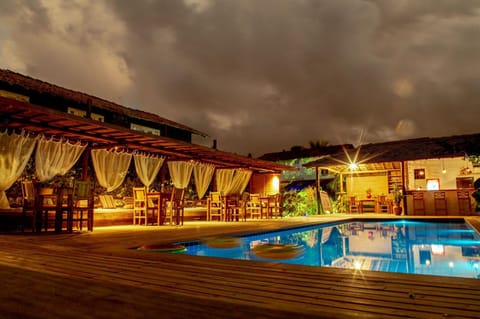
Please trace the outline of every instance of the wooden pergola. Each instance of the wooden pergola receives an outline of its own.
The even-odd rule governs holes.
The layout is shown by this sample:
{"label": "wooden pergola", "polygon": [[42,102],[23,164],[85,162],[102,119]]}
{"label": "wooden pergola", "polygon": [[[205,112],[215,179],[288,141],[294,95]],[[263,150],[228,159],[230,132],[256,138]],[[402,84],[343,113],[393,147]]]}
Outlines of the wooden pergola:
{"label": "wooden pergola", "polygon": [[243,156],[162,136],[158,136],[128,129],[124,127],[77,116],[45,107],[8,98],[0,97],[0,129],[6,129],[19,131],[24,130],[38,135],[42,134],[49,136],[63,137],[73,141],[79,141],[88,143],[90,148],[94,148],[134,150],[166,156],[168,160],[192,160],[213,164],[217,167],[224,168],[246,168],[261,172],[280,172],[284,170],[295,170],[294,167],[283,165],[276,163]]}

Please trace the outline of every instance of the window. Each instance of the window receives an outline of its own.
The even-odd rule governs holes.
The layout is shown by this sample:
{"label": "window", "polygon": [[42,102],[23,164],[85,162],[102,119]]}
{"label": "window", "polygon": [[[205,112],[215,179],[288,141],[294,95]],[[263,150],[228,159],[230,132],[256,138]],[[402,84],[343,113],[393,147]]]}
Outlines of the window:
{"label": "window", "polygon": [[427,181],[426,186],[427,190],[438,190],[440,189],[440,185],[439,179],[427,179]]}
{"label": "window", "polygon": [[92,119],[97,121],[104,122],[104,116],[102,115],[97,114],[93,113],[92,112],[91,117]]}
{"label": "window", "polygon": [[2,90],[0,90],[0,96],[3,97],[20,101],[29,103],[29,97],[27,96],[16,93],[11,92]]}
{"label": "window", "polygon": [[70,107],[68,107],[67,112],[70,114],[82,117],[86,117],[86,111]]}
{"label": "window", "polygon": [[[87,114],[86,111],[79,109],[74,108],[72,107],[68,107],[67,112],[70,114],[86,118]],[[91,119],[96,120],[102,122],[104,122],[104,116],[99,114],[93,113],[91,115]]]}
{"label": "window", "polygon": [[425,169],[421,168],[423,169],[414,169],[414,179],[425,179]]}
{"label": "window", "polygon": [[131,123],[131,127],[129,127],[133,130],[151,134],[160,136],[160,130],[158,129],[153,128],[137,124],[133,123]]}

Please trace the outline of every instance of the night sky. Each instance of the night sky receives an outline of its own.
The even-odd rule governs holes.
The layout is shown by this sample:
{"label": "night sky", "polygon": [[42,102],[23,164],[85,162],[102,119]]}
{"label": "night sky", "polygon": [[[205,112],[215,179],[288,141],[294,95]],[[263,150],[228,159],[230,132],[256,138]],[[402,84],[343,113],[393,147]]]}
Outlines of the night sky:
{"label": "night sky", "polygon": [[[332,144],[376,142],[428,136],[446,136],[480,132],[480,0],[216,0],[120,0],[116,1],[58,0],[1,0],[0,5],[0,68],[7,69],[71,89],[104,98],[126,106],[154,113],[204,132],[215,138],[219,149],[245,155],[250,153],[254,156],[289,149],[294,145],[309,146],[310,141],[328,142]],[[211,140],[195,141],[211,145]]]}

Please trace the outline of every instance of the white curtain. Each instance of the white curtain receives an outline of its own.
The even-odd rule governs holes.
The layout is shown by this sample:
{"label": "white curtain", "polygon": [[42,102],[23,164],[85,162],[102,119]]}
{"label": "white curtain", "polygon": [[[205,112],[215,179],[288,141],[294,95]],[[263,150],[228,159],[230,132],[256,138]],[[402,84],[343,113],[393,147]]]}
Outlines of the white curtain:
{"label": "white curtain", "polygon": [[251,177],[252,173],[252,171],[248,170],[236,170],[233,178],[231,187],[229,193],[230,194],[242,194],[245,189]]}
{"label": "white curtain", "polygon": [[238,169],[217,169],[216,174],[216,181],[217,191],[221,192],[222,195],[239,194],[243,193],[249,181],[253,171],[248,170]]}
{"label": "white curtain", "polygon": [[194,165],[193,162],[187,161],[169,161],[168,166],[171,178],[175,188],[179,188],[182,189],[187,187],[189,183],[193,168]]}
{"label": "white curtain", "polygon": [[91,152],[94,169],[98,181],[101,186],[106,188],[108,193],[118,188],[123,182],[127,173],[131,161],[132,155],[125,152],[110,151],[102,149],[92,150]]}
{"label": "white curtain", "polygon": [[10,208],[8,200],[6,196],[5,191],[10,188],[13,184],[20,176],[24,170],[27,163],[33,151],[37,139],[30,137],[23,131],[20,135],[13,133],[10,135],[6,132],[0,132],[0,208]]}
{"label": "white curtain", "polygon": [[234,169],[217,169],[216,172],[216,185],[217,191],[221,193],[223,195],[228,195],[229,193],[235,171]]}
{"label": "white curtain", "polygon": [[78,160],[82,153],[86,147],[79,142],[75,144],[71,144],[66,140],[55,141],[52,139],[48,139],[43,136],[38,140],[35,157],[36,176],[40,182],[48,181],[59,175],[61,176],[66,174]]}
{"label": "white curtain", "polygon": [[163,163],[165,158],[151,155],[138,154],[134,154],[135,169],[138,176],[141,181],[145,186],[148,189],[155,179]]}
{"label": "white curtain", "polygon": [[211,181],[214,173],[215,167],[214,165],[201,163],[196,163],[193,169],[194,175],[197,194],[199,199],[202,199],[207,191]]}

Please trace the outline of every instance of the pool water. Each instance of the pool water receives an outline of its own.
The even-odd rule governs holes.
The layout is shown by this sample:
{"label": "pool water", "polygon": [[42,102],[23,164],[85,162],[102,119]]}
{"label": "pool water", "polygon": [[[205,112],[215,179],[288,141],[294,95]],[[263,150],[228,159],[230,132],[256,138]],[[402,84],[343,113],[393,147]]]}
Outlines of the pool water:
{"label": "pool water", "polygon": [[[200,241],[181,243],[187,247],[186,254],[204,256],[262,261],[271,261],[312,266],[347,268],[378,271],[474,278],[479,278],[480,250],[480,234],[462,220],[453,220],[446,222],[414,221],[402,220],[400,221],[359,221],[344,223],[311,226],[271,232],[243,234],[239,236],[239,246],[232,248],[214,248]],[[260,257],[254,253],[255,247],[263,244],[294,244],[303,248],[300,255],[279,260]]]}

